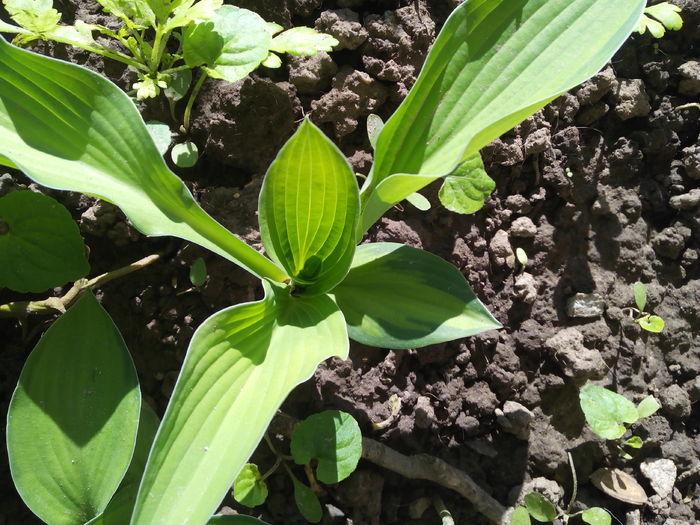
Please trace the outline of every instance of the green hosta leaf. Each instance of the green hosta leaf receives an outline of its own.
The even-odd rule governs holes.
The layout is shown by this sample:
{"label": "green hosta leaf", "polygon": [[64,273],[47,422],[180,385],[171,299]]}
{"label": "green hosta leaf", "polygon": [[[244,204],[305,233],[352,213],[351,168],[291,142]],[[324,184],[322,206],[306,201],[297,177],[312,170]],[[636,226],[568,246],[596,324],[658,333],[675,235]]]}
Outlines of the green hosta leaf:
{"label": "green hosta leaf", "polygon": [[236,501],[241,504],[248,507],[255,507],[263,504],[267,498],[268,494],[268,488],[259,471],[258,467],[254,464],[246,464],[238,475],[234,483],[233,495]]}
{"label": "green hosta leaf", "polygon": [[440,201],[448,210],[462,214],[469,214],[474,213],[483,207],[484,201],[496,187],[495,182],[487,175],[480,153],[476,154],[462,161],[452,174],[446,177],[439,192]]}
{"label": "green hosta leaf", "polygon": [[335,298],[347,321],[350,337],[364,344],[387,348],[415,348],[465,337],[501,327],[477,298],[458,269],[435,255],[421,250],[394,243],[375,243],[358,246],[349,274],[343,282],[333,290]]}
{"label": "green hosta leaf", "polygon": [[257,275],[264,273],[282,282],[286,277],[282,271],[211,218],[198,206],[182,181],[167,168],[134,104],[123,91],[103,77],[84,68],[38,55],[12,46],[0,37],[0,152],[38,183],[52,188],[75,191],[103,197],[121,208],[137,229],[148,235],[173,235],[199,244],[233,261]]}
{"label": "green hosta leaf", "polygon": [[171,140],[171,130],[167,124],[157,121],[150,121],[146,123],[147,129],[155,144],[157,149],[161,155],[165,155],[170,146]]}
{"label": "green hosta leaf", "polygon": [[207,525],[269,525],[267,523],[252,517],[243,515],[214,515],[207,523]]}
{"label": "green hosta leaf", "polygon": [[291,476],[293,481],[295,502],[300,513],[309,523],[317,523],[321,521],[323,515],[320,503],[317,497],[311,489],[304,484],[300,482],[293,476]]}
{"label": "green hosta leaf", "polygon": [[648,396],[640,402],[637,407],[638,417],[641,419],[649,416],[653,414],[661,408],[661,406],[657,400],[652,396]]}
{"label": "green hosta leaf", "polygon": [[260,196],[259,212],[261,237],[266,250],[274,261],[278,262],[296,282],[304,286],[306,294],[317,294],[330,290],[344,278],[350,266],[355,248],[355,236],[359,219],[359,195],[353,171],[340,150],[309,120],[305,120],[297,131],[281,150],[265,176]]}
{"label": "green hosta leaf", "polygon": [[85,254],[85,249],[78,227],[65,207],[50,197],[29,191],[17,191],[0,198],[0,287],[5,287],[22,292],[39,292],[74,281],[87,275],[89,267]]}
{"label": "green hosta leaf", "polygon": [[128,470],[117,491],[102,514],[90,522],[89,525],[124,525],[128,524],[132,513],[141,478],[147,461],[149,452],[159,425],[159,418],[145,401],[141,407],[141,412],[135,449]]}
{"label": "green hosta leaf", "polygon": [[533,492],[528,494],[524,498],[524,502],[530,515],[537,520],[543,522],[553,522],[557,515],[556,509],[552,503],[540,493]]}
{"label": "green hosta leaf", "polygon": [[12,476],[18,491],[29,508],[49,525],[75,525],[87,522],[103,511],[127,471],[136,439],[139,416],[140,396],[135,368],[121,336],[108,315],[90,292],[86,292],[68,311],[53,324],[39,342],[27,360],[9,407],[7,431],[7,440]]}
{"label": "green hosta leaf", "polygon": [[418,209],[422,211],[426,211],[430,209],[431,205],[429,200],[421,194],[416,192],[406,197],[406,200]]}
{"label": "green hosta leaf", "polygon": [[373,174],[363,188],[363,230],[367,229],[390,207],[437,178],[448,175],[462,159],[471,157],[481,148],[541,108],[555,98],[596,73],[612,56],[634,29],[645,6],[645,0],[471,0],[458,6],[443,27],[411,92],[383,129],[377,144]]}
{"label": "green hosta leaf", "polygon": [[309,378],[319,363],[330,356],[346,357],[348,350],[347,334],[342,314],[328,296],[291,297],[287,289],[275,288],[265,282],[266,296],[262,301],[234,306],[215,314],[202,324],[194,334],[184,364],[152,450],[140,489],[132,525],[203,525],[218,506],[262,437],[270,421],[285,398],[295,386]]}
{"label": "green hosta leaf", "polygon": [[376,148],[377,141],[383,127],[384,123],[380,116],[374,114],[370,114],[367,118],[367,132],[371,147]]}
{"label": "green hosta leaf", "polygon": [[668,2],[664,2],[645,8],[645,14],[651,16],[663,24],[664,27],[668,30],[680,30],[683,25],[683,20],[679,13],[681,12],[681,8]]}
{"label": "green hosta leaf", "polygon": [[196,164],[199,157],[198,148],[193,142],[188,142],[176,144],[171,151],[171,157],[175,165],[181,168],[191,168]]}
{"label": "green hosta leaf", "polygon": [[640,312],[643,312],[646,305],[647,299],[647,295],[646,288],[644,284],[640,282],[636,282],[633,286],[633,291],[635,303]]}
{"label": "green hosta leaf", "polygon": [[593,525],[611,525],[611,515],[605,510],[601,508],[597,507],[593,507],[582,512],[581,517],[584,522]]}
{"label": "green hosta leaf", "polygon": [[359,426],[354,418],[347,413],[335,410],[330,410],[310,416],[296,426],[291,437],[291,453],[296,463],[301,465],[310,463],[312,459],[318,460],[316,476],[322,482],[328,484],[338,483],[349,476],[356,468],[362,453],[362,436]]}
{"label": "green hosta leaf", "polygon": [[192,70],[186,68],[185,70],[179,71],[173,74],[164,91],[165,96],[172,102],[176,102],[182,99],[188,93],[192,80]]}
{"label": "green hosta leaf", "polygon": [[190,269],[190,275],[189,275],[191,283],[195,286],[201,286],[206,283],[207,275],[207,270],[205,261],[200,257],[195,260],[192,265]]}
{"label": "green hosta leaf", "polygon": [[606,439],[618,439],[625,433],[626,429],[621,423],[632,424],[639,419],[638,411],[634,404],[623,396],[602,387],[590,384],[586,384],[580,391],[579,397],[582,410],[588,423],[596,434]]}
{"label": "green hosta leaf", "polygon": [[232,82],[242,79],[255,69],[267,58],[269,46],[272,39],[268,31],[266,22],[256,13],[229,5],[225,5],[218,10],[212,20],[189,24],[183,35],[183,52],[186,63],[191,67],[202,66],[210,76]]}
{"label": "green hosta leaf", "polygon": [[654,315],[650,315],[640,318],[638,321],[639,326],[643,329],[650,332],[655,333],[659,333],[663,331],[665,324],[662,318],[658,316]]}
{"label": "green hosta leaf", "polygon": [[518,507],[514,509],[511,518],[510,525],[531,525],[531,521],[530,516],[528,510],[524,507]]}
{"label": "green hosta leaf", "polygon": [[640,437],[636,436],[632,436],[624,442],[624,445],[632,448],[637,449],[641,448],[643,445],[643,441]]}
{"label": "green hosta leaf", "polygon": [[284,31],[273,39],[270,44],[270,50],[279,53],[288,53],[299,56],[307,55],[314,55],[321,51],[329,52],[340,43],[332,36],[324,33],[320,33],[313,28],[300,26]]}
{"label": "green hosta leaf", "polygon": [[216,15],[216,11],[222,6],[224,0],[201,0],[195,3],[195,0],[187,0],[176,8],[166,25],[166,30],[172,30],[176,28],[185,26],[192,22],[197,22],[211,19]]}

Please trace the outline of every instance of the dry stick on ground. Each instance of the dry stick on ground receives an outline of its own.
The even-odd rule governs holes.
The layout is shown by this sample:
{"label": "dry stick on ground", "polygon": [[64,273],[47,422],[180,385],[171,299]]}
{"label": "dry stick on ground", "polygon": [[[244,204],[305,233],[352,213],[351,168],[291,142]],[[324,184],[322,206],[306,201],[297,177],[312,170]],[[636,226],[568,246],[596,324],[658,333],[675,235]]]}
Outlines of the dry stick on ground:
{"label": "dry stick on ground", "polygon": [[[371,438],[363,437],[362,444],[362,458],[410,479],[417,479],[431,481],[446,488],[452,489],[470,501],[478,511],[495,524],[507,524],[506,508],[482,489],[469,475],[436,457],[425,454],[420,454],[409,456],[402,454],[383,444]],[[270,433],[279,434],[289,437],[297,421],[291,416],[279,412],[270,425]]]}
{"label": "dry stick on ground", "polygon": [[81,279],[75,282],[69,291],[61,297],[52,297],[44,300],[34,301],[18,301],[0,305],[0,318],[14,317],[23,320],[31,314],[49,315],[58,312],[62,313],[78,299],[85,290],[98,287],[112,280],[139,270],[157,261],[161,256],[155,253],[131,264],[113,271],[102,274],[92,279]]}

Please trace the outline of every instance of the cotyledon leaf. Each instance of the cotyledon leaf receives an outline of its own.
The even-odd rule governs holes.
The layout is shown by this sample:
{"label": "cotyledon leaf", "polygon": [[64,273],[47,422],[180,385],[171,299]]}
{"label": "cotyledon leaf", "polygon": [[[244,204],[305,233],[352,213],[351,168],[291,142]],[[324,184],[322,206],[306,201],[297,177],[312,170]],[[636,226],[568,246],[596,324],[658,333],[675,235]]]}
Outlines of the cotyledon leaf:
{"label": "cotyledon leaf", "polygon": [[358,246],[350,272],[344,281],[332,292],[347,321],[349,334],[352,339],[367,345],[394,349],[415,348],[469,336],[487,330],[501,327],[477,298],[458,269],[440,258],[425,251],[394,243],[372,243]]}
{"label": "cotyledon leaf", "polygon": [[284,272],[219,224],[201,209],[183,183],[167,167],[135,106],[125,93],[105,78],[82,67],[32,53],[12,46],[0,36],[0,154],[38,183],[52,188],[81,192],[102,197],[119,206],[142,233],[155,236],[172,235],[197,243],[234,262],[257,275],[281,281],[286,279]]}
{"label": "cotyledon leaf", "polygon": [[347,275],[355,249],[355,237],[360,215],[359,194],[354,174],[344,155],[311,121],[305,120],[297,131],[287,142],[269,168],[262,185],[259,208],[260,230],[264,246],[272,259],[279,263],[296,282],[304,286],[306,294],[324,293],[334,287]]}
{"label": "cotyledon leaf", "polygon": [[129,353],[115,325],[90,292],[86,292],[73,306],[50,327],[30,355],[23,369],[8,410],[7,443],[12,477],[22,498],[30,509],[48,525],[82,525],[102,512],[122,480],[131,460],[137,432],[141,399],[136,372]]}
{"label": "cotyledon leaf", "polygon": [[201,325],[194,335],[172,397],[152,449],[141,485],[131,525],[204,525],[216,509],[259,442],[279,406],[293,388],[310,377],[319,363],[330,356],[346,357],[348,350],[347,332],[342,313],[327,295],[293,298],[286,289],[265,283],[266,297],[261,301],[238,305],[216,313]]}
{"label": "cotyledon leaf", "polygon": [[634,404],[622,395],[599,386],[587,383],[580,391],[579,395],[581,408],[587,422],[595,433],[606,439],[619,439],[626,431],[626,427],[620,423],[635,423],[639,418],[639,414]]}
{"label": "cotyledon leaf", "polygon": [[439,177],[448,175],[461,160],[468,157],[560,95],[596,73],[607,62],[635,28],[645,6],[645,0],[468,0],[460,5],[449,17],[432,48],[416,83],[405,100],[384,127],[378,139],[373,172],[363,188],[363,232],[367,229],[392,205]]}

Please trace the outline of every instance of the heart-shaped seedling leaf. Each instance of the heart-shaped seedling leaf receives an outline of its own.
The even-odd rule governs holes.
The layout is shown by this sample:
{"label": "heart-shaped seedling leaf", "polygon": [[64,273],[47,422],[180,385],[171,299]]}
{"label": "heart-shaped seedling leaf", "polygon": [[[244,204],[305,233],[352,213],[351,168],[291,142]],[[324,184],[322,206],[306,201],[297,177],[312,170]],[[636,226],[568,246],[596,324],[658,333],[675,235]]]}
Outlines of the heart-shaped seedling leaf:
{"label": "heart-shaped seedling leaf", "polygon": [[440,201],[448,210],[462,214],[470,214],[474,213],[483,207],[485,199],[492,193],[496,185],[486,172],[479,152],[464,161],[455,169],[453,173],[446,177],[439,192]]}
{"label": "heart-shaped seedling leaf", "polygon": [[531,521],[529,513],[526,507],[516,507],[511,516],[510,525],[531,525]]}
{"label": "heart-shaped seedling leaf", "polygon": [[659,333],[663,331],[665,324],[662,318],[658,316],[654,315],[645,316],[638,320],[638,323],[641,328],[649,332],[655,333]]}
{"label": "heart-shaped seedling leaf", "polygon": [[267,498],[268,494],[268,488],[259,471],[257,465],[249,463],[245,465],[234,482],[233,495],[235,500],[242,505],[252,508],[263,504]]}
{"label": "heart-shaped seedling leaf", "polygon": [[644,284],[640,282],[636,282],[633,286],[633,291],[635,303],[640,312],[643,312],[646,305],[647,297],[646,288]]}
{"label": "heart-shaped seedling leaf", "polygon": [[582,520],[590,525],[611,525],[611,515],[605,510],[599,507],[593,507],[582,512],[581,516]]}
{"label": "heart-shaped seedling leaf", "polygon": [[637,449],[641,448],[643,445],[643,440],[638,436],[632,436],[624,442],[624,445],[632,448]]}
{"label": "heart-shaped seedling leaf", "polygon": [[167,124],[157,121],[146,122],[146,127],[154,142],[158,151],[161,155],[165,155],[171,143],[171,132],[169,127]]}
{"label": "heart-shaped seedling leaf", "polygon": [[195,260],[192,264],[190,271],[189,277],[192,284],[197,287],[201,286],[206,282],[207,276],[207,270],[205,261],[200,257]]}
{"label": "heart-shaped seedling leaf", "polygon": [[175,165],[181,168],[191,168],[196,164],[199,157],[198,148],[193,142],[187,141],[187,142],[176,144],[171,151],[171,157]]}
{"label": "heart-shaped seedling leaf", "polygon": [[633,403],[621,395],[599,386],[588,384],[581,389],[579,396],[580,405],[584,413],[586,420],[594,432],[603,438],[612,440],[620,438],[626,431],[626,427],[622,423],[632,424],[640,418],[637,409]]}
{"label": "heart-shaped seedling leaf", "polygon": [[291,450],[292,456],[297,464],[308,464],[313,458],[318,461],[316,476],[322,482],[328,484],[337,483],[346,478],[355,470],[362,453],[362,436],[359,426],[354,418],[347,413],[335,410],[329,410],[309,417],[295,427],[291,440]]}
{"label": "heart-shaped seedling leaf", "polygon": [[84,244],[77,226],[68,211],[59,203],[50,197],[29,191],[18,191],[0,198],[0,287],[6,287],[21,292],[40,292],[84,277],[89,271],[89,265],[86,258]]}
{"label": "heart-shaped seedling leaf", "polygon": [[648,396],[640,402],[637,407],[638,417],[641,419],[649,416],[655,413],[661,406],[657,400],[652,396]]}
{"label": "heart-shaped seedling leaf", "polygon": [[299,481],[293,476],[291,476],[293,481],[295,502],[299,511],[304,518],[311,523],[317,523],[321,521],[322,517],[322,508],[317,497],[311,489]]}
{"label": "heart-shaped seedling leaf", "polygon": [[540,493],[534,492],[527,494],[524,498],[524,502],[530,515],[537,520],[543,522],[551,522],[555,520],[557,515],[556,509],[552,503]]}

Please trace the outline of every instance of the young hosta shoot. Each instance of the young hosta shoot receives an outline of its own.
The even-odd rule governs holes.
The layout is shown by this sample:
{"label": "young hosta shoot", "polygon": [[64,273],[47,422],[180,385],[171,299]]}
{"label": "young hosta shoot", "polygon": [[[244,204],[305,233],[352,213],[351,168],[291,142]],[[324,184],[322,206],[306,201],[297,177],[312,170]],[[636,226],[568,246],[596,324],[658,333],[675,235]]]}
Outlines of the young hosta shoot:
{"label": "young hosta shoot", "polygon": [[0,198],[0,288],[5,287],[22,292],[39,292],[75,281],[85,276],[89,271],[89,265],[86,258],[84,244],[78,228],[68,211],[60,203],[45,195],[28,191],[17,191]]}
{"label": "young hosta shoot", "polygon": [[644,330],[654,333],[662,332],[665,326],[664,320],[659,316],[650,314],[644,310],[646,305],[647,297],[646,288],[642,282],[636,282],[633,286],[633,291],[636,308],[632,308],[628,309],[633,320],[636,323]]}
{"label": "young hosta shoot", "polygon": [[635,31],[640,34],[644,34],[648,30],[653,37],[659,39],[665,35],[666,30],[676,31],[681,29],[683,25],[683,20],[680,14],[681,8],[668,2],[663,2],[646,8],[642,17]]}

